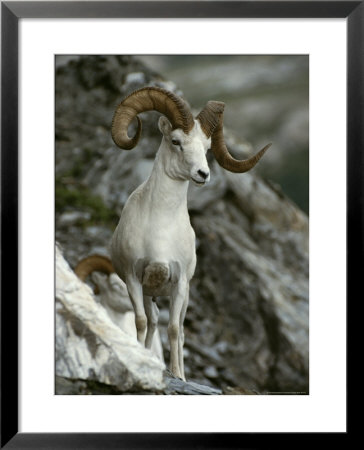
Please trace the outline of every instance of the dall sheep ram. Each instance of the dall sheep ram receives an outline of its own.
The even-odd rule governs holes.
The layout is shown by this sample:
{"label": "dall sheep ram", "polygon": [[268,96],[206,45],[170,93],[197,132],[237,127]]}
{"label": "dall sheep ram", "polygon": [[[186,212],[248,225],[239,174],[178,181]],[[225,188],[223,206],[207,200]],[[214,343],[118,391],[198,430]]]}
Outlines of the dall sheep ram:
{"label": "dall sheep ram", "polygon": [[[183,356],[184,335],[183,326],[189,298],[189,283],[194,273],[196,264],[195,234],[190,222],[187,206],[187,193],[189,181],[201,186],[209,181],[210,173],[205,154],[210,147],[219,164],[229,171],[239,173],[245,172],[253,168],[268,148],[269,144],[248,160],[235,160],[225,146],[223,132],[223,119],[224,103],[210,100],[202,111],[194,118],[187,104],[179,97],[173,93],[158,87],[145,87],[130,94],[117,106],[112,123],[112,137],[116,145],[122,149],[129,150],[136,146],[141,134],[141,121],[137,115],[143,112],[154,110],[162,114],[158,124],[163,137],[149,178],[136,189],[127,200],[111,242],[111,259],[116,272],[125,283],[134,309],[138,341],[150,349],[157,323],[152,306],[157,296],[170,296],[168,335],[170,346],[170,370],[175,376],[185,380]],[[129,138],[128,127],[136,117],[138,126],[135,137]]]}
{"label": "dall sheep ram", "polygon": [[[113,323],[127,334],[136,339],[135,316],[125,283],[119,278],[115,271],[109,258],[95,254],[82,259],[77,265],[74,270],[77,276],[84,282],[90,276],[94,284],[94,293],[97,297],[101,305],[104,307]],[[163,351],[160,336],[157,330],[153,338],[151,350],[154,355],[164,362]],[[158,309],[156,304],[152,304],[153,309],[152,314],[158,319]]]}

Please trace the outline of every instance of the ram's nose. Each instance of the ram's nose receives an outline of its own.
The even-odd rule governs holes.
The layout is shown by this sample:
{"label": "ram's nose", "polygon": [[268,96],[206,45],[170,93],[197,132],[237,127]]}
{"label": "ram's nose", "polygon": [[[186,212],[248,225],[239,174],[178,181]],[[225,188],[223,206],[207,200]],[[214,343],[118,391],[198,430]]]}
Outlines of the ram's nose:
{"label": "ram's nose", "polygon": [[191,177],[195,184],[200,185],[204,185],[208,180],[209,182],[210,174],[208,169],[198,169]]}
{"label": "ram's nose", "polygon": [[197,172],[200,177],[204,180],[206,180],[209,176],[209,172],[202,170],[198,170]]}

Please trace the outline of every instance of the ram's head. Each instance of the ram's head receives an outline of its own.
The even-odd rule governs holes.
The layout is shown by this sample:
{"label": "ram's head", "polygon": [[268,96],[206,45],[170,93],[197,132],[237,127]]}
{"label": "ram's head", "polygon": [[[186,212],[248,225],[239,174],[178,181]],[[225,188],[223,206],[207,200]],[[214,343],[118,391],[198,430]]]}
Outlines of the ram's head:
{"label": "ram's head", "polygon": [[[168,163],[171,171],[177,179],[191,179],[197,184],[204,184],[209,178],[209,170],[205,156],[207,149],[211,149],[218,163],[226,170],[237,173],[247,172],[254,167],[264,154],[271,144],[267,145],[255,155],[245,160],[237,160],[229,152],[224,141],[223,128],[223,115],[225,104],[218,101],[209,101],[200,113],[194,118],[189,107],[184,100],[171,92],[158,87],[145,87],[134,92],[124,99],[116,109],[112,123],[112,136],[116,145],[122,149],[129,150],[136,146],[140,137],[142,128],[141,120],[137,115],[143,112],[154,110],[163,114],[159,121],[159,127],[164,137],[165,143],[169,146],[171,153]],[[128,127],[136,117],[137,121],[137,130],[133,138],[128,136]]]}

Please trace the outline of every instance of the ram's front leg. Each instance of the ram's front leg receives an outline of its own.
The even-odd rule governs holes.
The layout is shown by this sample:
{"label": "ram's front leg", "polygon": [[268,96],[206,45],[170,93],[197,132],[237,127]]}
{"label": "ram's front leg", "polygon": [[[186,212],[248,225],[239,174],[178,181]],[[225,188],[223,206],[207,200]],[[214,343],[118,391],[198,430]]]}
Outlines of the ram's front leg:
{"label": "ram's front leg", "polygon": [[145,341],[145,337],[147,325],[147,317],[145,311],[143,300],[143,290],[141,284],[136,276],[131,276],[126,278],[126,284],[131,301],[134,309],[135,315],[135,321],[137,332],[137,338],[140,343],[144,346]]}
{"label": "ram's front leg", "polygon": [[181,377],[184,381],[186,381],[185,377],[184,368],[184,357],[183,353],[184,341],[184,322],[189,300],[189,285],[187,284],[184,303],[183,304],[181,313],[180,318],[179,343],[178,341],[179,365],[180,369]]}
{"label": "ram's front leg", "polygon": [[179,349],[180,347],[181,329],[181,316],[186,298],[187,281],[185,279],[177,281],[178,283],[173,291],[170,302],[170,309],[168,330],[168,334],[170,346],[170,371],[177,377],[184,379],[183,368],[180,367],[180,353]]}

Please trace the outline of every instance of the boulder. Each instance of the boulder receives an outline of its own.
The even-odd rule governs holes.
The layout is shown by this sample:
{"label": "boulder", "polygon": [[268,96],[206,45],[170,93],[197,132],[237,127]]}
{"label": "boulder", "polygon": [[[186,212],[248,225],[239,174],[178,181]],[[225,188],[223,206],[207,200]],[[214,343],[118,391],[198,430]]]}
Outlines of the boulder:
{"label": "boulder", "polygon": [[112,321],[104,308],[96,302],[91,289],[76,276],[64,258],[58,246],[56,246],[56,376],[74,379],[91,380],[113,386],[122,391],[134,389],[149,389],[158,390],[164,387],[163,376],[164,364],[148,350],[142,347],[135,339],[124,332]]}

